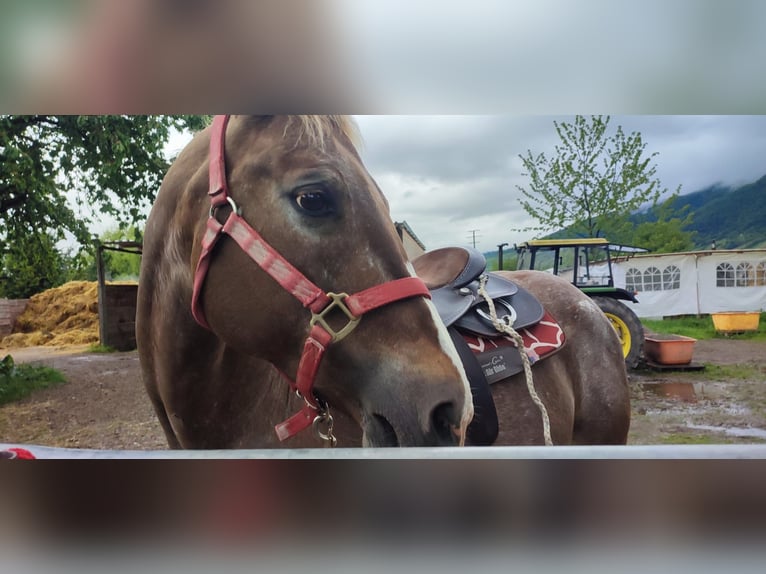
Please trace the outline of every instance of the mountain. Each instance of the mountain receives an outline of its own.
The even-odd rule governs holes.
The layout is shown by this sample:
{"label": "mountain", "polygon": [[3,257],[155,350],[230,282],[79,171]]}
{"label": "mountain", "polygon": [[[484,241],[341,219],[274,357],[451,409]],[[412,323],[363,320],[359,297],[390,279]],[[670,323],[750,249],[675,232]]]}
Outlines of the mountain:
{"label": "mountain", "polygon": [[736,188],[716,186],[678,197],[673,204],[679,210],[688,204],[693,220],[687,231],[696,231],[695,246],[699,248],[708,248],[715,241],[717,248],[749,248],[766,246],[766,175],[756,181]]}
{"label": "mountain", "polygon": [[[739,187],[725,186],[718,184],[678,197],[671,203],[671,208],[667,218],[682,218],[691,213],[692,221],[683,231],[694,232],[694,249],[709,249],[714,241],[717,249],[728,249],[766,247],[766,175],[756,181]],[[646,221],[657,221],[657,209],[650,209],[632,214],[629,218],[635,226]],[[556,238],[579,237],[568,228],[549,234],[546,238]]]}

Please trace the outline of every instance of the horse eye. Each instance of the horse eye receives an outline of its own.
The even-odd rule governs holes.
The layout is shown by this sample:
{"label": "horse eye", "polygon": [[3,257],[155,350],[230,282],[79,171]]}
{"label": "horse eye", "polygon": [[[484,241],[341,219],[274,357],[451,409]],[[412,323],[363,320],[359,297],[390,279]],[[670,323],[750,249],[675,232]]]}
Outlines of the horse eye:
{"label": "horse eye", "polygon": [[318,216],[327,214],[332,211],[332,204],[326,193],[316,190],[307,190],[299,193],[296,197],[296,201],[300,208],[312,216]]}

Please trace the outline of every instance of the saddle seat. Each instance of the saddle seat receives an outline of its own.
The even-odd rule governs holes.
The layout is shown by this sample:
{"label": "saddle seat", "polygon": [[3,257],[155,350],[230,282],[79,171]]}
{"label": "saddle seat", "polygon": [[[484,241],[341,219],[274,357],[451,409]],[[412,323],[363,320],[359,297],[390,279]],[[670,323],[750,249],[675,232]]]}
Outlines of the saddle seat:
{"label": "saddle seat", "polygon": [[[412,261],[415,273],[426,283],[440,317],[447,327],[453,326],[486,337],[500,336],[489,319],[488,304],[479,293],[480,281],[486,270],[486,259],[482,253],[473,248],[449,247],[428,252]],[[514,283],[498,275],[487,274],[485,290],[494,303],[499,319],[510,315],[513,327],[517,329],[532,325],[540,321],[544,314],[544,309],[537,299]]]}

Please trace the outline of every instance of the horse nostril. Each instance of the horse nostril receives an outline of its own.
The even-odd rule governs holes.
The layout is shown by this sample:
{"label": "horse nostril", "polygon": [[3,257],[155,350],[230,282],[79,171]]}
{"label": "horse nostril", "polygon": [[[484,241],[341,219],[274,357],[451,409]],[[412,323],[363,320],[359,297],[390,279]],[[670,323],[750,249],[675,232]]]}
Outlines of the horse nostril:
{"label": "horse nostril", "polygon": [[453,445],[457,443],[457,438],[454,429],[459,426],[458,422],[457,411],[453,402],[444,402],[436,406],[432,412],[431,419],[431,431],[435,437],[437,445]]}
{"label": "horse nostril", "polygon": [[393,426],[386,418],[378,414],[373,414],[371,428],[369,434],[369,438],[371,446],[388,447],[399,447],[399,441]]}

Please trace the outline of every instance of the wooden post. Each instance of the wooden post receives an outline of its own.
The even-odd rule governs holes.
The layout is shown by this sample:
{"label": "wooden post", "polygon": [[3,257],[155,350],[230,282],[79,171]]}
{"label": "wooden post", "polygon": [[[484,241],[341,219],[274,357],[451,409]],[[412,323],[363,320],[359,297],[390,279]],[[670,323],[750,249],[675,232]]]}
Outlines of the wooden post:
{"label": "wooden post", "polygon": [[106,346],[107,342],[105,340],[106,332],[106,316],[107,312],[106,297],[106,282],[103,258],[103,247],[99,242],[97,245],[97,282],[99,329],[99,341],[102,346]]}

